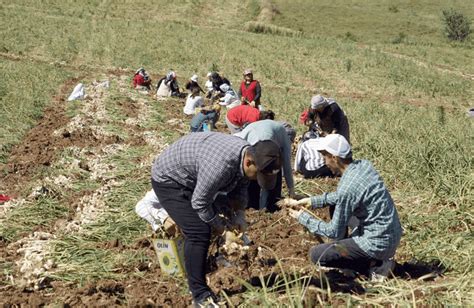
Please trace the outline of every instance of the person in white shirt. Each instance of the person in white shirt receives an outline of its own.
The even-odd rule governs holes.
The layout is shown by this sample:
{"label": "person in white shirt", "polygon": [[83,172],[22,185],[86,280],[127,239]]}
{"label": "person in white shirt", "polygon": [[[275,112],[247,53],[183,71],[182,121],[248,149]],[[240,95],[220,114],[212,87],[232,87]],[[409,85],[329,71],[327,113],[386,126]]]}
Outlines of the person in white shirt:
{"label": "person in white shirt", "polygon": [[223,106],[226,106],[227,109],[232,109],[232,108],[240,105],[241,103],[237,95],[233,89],[228,85],[228,84],[224,83],[219,87],[224,94],[224,96],[219,99],[219,104]]}
{"label": "person in white shirt", "polygon": [[207,75],[208,80],[205,83],[205,87],[206,93],[208,93],[212,91],[213,89],[213,85],[211,75],[212,77],[212,73],[210,71]]}
{"label": "person in white shirt", "polygon": [[319,177],[332,176],[332,173],[326,165],[323,157],[316,148],[319,137],[314,139],[309,139],[300,144],[299,144],[296,155],[295,159],[294,166],[295,171],[303,174],[304,178],[312,178]]}
{"label": "person in white shirt", "polygon": [[195,113],[195,108],[200,107],[204,104],[203,99],[200,95],[199,97],[200,88],[194,87],[192,90],[191,94],[188,95],[183,111],[186,115],[194,115]]}

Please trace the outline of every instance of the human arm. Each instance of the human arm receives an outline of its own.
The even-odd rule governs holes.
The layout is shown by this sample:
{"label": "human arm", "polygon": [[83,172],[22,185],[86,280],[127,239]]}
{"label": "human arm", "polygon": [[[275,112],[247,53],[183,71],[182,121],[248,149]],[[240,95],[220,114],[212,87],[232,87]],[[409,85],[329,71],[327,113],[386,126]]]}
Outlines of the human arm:
{"label": "human arm", "polygon": [[231,223],[231,228],[236,230],[240,232],[245,232],[248,226],[245,216],[245,209],[247,205],[248,193],[248,180],[241,180],[236,188],[232,192],[228,194],[229,200],[229,206],[231,207],[232,211],[230,223]]}
{"label": "human arm", "polygon": [[294,169],[297,172],[301,172],[302,168],[301,168],[304,158],[304,152],[303,143],[300,143],[297,148],[297,151],[295,156]]}
{"label": "human arm", "polygon": [[324,236],[333,239],[338,239],[344,236],[350,218],[353,212],[353,208],[350,206],[339,204],[337,204],[333,216],[330,222],[325,222],[320,219],[315,217],[309,213],[305,211],[300,211],[297,218],[299,223],[306,227],[310,233],[317,235]]}
{"label": "human arm", "polygon": [[261,94],[261,87],[259,82],[257,80],[256,84],[255,93],[254,101],[258,102],[260,100]]}
{"label": "human arm", "polygon": [[284,127],[283,128],[282,124],[278,131],[278,136],[279,142],[277,143],[281,146],[282,163],[283,171],[285,179],[289,192],[290,197],[294,196],[294,182],[292,170],[291,165],[291,146],[289,138]]}
{"label": "human arm", "polygon": [[345,119],[345,115],[343,111],[337,104],[338,103],[332,103],[334,104],[330,105],[331,109],[331,120],[333,124],[333,129],[332,133],[340,133],[341,131],[342,126],[343,122]]}
{"label": "human arm", "polygon": [[323,195],[312,196],[311,199],[311,208],[315,209],[318,208],[322,208],[326,206],[332,205],[336,205],[336,204],[338,200],[337,190],[336,192],[326,193],[321,194]]}
{"label": "human arm", "polygon": [[307,227],[310,232],[316,234],[336,239],[344,236],[347,225],[356,208],[360,205],[361,197],[365,190],[358,185],[357,176],[353,174],[352,178],[348,178],[342,179],[336,192],[322,194],[324,195],[316,196],[311,198],[312,208],[316,208],[320,205],[335,205],[335,209],[331,221],[327,223],[318,219],[316,219],[307,213],[303,213],[298,217],[298,221],[302,224]]}
{"label": "human arm", "polygon": [[197,179],[191,200],[191,205],[203,222],[211,223],[218,216],[212,205],[214,199],[222,185],[226,185],[232,179],[234,170],[229,169],[227,163],[223,162],[217,162],[203,157],[199,162]]}

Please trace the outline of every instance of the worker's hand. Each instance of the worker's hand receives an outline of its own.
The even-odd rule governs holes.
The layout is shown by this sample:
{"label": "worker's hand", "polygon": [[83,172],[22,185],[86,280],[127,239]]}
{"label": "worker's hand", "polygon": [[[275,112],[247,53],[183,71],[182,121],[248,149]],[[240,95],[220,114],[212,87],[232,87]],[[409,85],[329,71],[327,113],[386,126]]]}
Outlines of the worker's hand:
{"label": "worker's hand", "polygon": [[256,107],[256,102],[255,101],[251,101],[250,104],[252,107]]}
{"label": "worker's hand", "polygon": [[211,225],[213,234],[218,235],[222,235],[226,229],[226,226],[224,220],[218,215],[216,215],[214,219],[208,223]]}
{"label": "worker's hand", "polygon": [[248,226],[247,222],[245,218],[245,214],[244,210],[240,210],[236,211],[234,216],[232,217],[231,222],[231,229],[238,231],[240,233],[242,233],[246,231],[248,227]]}
{"label": "worker's hand", "polygon": [[334,128],[331,132],[331,134],[336,134],[337,132],[336,128],[335,130]]}
{"label": "worker's hand", "polygon": [[294,210],[290,208],[289,211],[289,215],[294,218],[297,219],[298,219],[300,215],[303,211],[304,210]]}
{"label": "worker's hand", "polygon": [[174,220],[170,217],[168,217],[164,220],[163,224],[163,228],[166,234],[172,237],[176,236],[178,232],[178,227]]}
{"label": "worker's hand", "polygon": [[241,100],[242,103],[245,103],[246,101],[246,99],[243,95],[240,100]]}

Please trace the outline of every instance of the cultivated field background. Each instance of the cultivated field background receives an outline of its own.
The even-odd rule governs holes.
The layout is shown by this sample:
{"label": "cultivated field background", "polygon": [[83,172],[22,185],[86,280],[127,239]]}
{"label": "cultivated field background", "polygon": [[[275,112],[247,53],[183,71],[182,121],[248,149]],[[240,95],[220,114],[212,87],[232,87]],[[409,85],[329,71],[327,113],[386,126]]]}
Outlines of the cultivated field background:
{"label": "cultivated field background", "polygon": [[[143,243],[150,234],[148,226],[135,215],[134,205],[149,188],[149,172],[153,156],[188,130],[188,122],[180,116],[182,104],[174,100],[159,102],[130,88],[133,71],[144,65],[155,81],[169,69],[175,69],[182,86],[192,74],[198,73],[202,85],[208,70],[218,70],[238,86],[243,68],[251,67],[262,86],[264,105],[302,131],[296,120],[314,93],[321,93],[336,98],[349,118],[355,157],[370,159],[383,176],[395,200],[405,232],[397,257],[398,262],[440,263],[446,270],[443,275],[434,279],[394,279],[377,286],[364,283],[364,293],[334,292],[327,286],[312,293],[313,303],[330,304],[471,305],[474,301],[473,240],[473,121],[465,113],[474,104],[474,46],[472,38],[462,43],[450,43],[443,35],[442,10],[453,7],[474,20],[474,2],[466,0],[368,0],[362,1],[312,0],[106,1],[2,1],[0,5],[0,68],[0,192],[14,196],[14,200],[0,207],[0,303],[16,304],[123,305],[183,305],[190,302],[184,282],[162,278],[151,250]],[[286,289],[275,292],[270,289],[249,287],[236,303],[301,306],[306,293],[303,282],[286,283]],[[297,190],[301,193],[315,193],[334,188],[334,182],[321,181],[298,181]],[[83,102],[67,103],[65,99],[78,81],[85,84],[89,98]],[[147,300],[140,292],[141,287],[168,295]],[[80,302],[83,296],[89,296],[97,302]],[[110,80],[110,89],[103,88],[99,83]],[[93,292],[83,286],[96,286]],[[182,303],[172,299],[184,297]]]}

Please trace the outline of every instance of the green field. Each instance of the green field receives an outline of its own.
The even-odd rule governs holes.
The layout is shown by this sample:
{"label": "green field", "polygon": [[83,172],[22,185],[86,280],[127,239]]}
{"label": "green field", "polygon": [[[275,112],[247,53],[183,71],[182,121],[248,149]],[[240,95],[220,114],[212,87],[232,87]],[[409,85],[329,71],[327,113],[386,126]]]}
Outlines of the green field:
{"label": "green field", "polygon": [[[117,272],[117,267],[132,267],[141,262],[149,262],[151,257],[139,249],[122,252],[97,245],[120,235],[126,246],[147,234],[147,226],[134,215],[134,204],[149,187],[149,168],[156,147],[132,142],[141,131],[129,129],[124,124],[127,118],[119,104],[125,95],[118,88],[129,85],[134,70],[143,65],[155,78],[173,68],[182,86],[193,73],[198,73],[202,85],[208,70],[217,69],[237,86],[243,69],[251,67],[262,86],[264,106],[275,111],[277,118],[287,121],[302,131],[297,118],[316,92],[336,98],[348,116],[355,157],[370,159],[386,181],[396,202],[405,232],[397,257],[401,261],[415,260],[427,262],[438,259],[447,270],[443,277],[430,282],[394,279],[381,286],[369,289],[367,296],[331,295],[348,303],[383,305],[472,305],[474,294],[473,252],[474,244],[472,229],[474,224],[473,121],[465,112],[474,105],[474,34],[465,42],[452,43],[443,35],[442,10],[453,7],[474,20],[474,1],[458,0],[379,0],[348,1],[340,0],[262,0],[98,1],[6,1],[0,0],[0,69],[0,193],[9,193],[6,179],[11,173],[12,150],[25,143],[24,139],[66,84],[69,92],[78,80],[86,84],[106,78],[107,74],[126,75],[128,79],[114,78],[109,94],[104,94],[106,121],[90,119],[92,124],[102,125],[106,133],[118,136],[128,145],[107,152],[96,166],[111,166],[103,176],[91,177],[81,168],[68,168],[74,160],[87,161],[88,152],[65,148],[52,165],[32,170],[29,181],[17,183],[22,187],[15,192],[24,202],[0,216],[0,288],[15,285],[10,278],[18,275],[15,261],[6,257],[7,246],[36,231],[49,228],[60,220],[68,220],[74,213],[67,203],[107,185],[107,192],[98,197],[105,204],[101,218],[83,225],[81,233],[57,233],[51,253],[57,265],[53,279],[78,284],[105,279],[122,279],[129,274]],[[170,143],[180,135],[169,127],[167,110],[150,97],[142,97],[148,109],[139,129],[153,131],[162,144]],[[247,291],[271,306],[278,300],[275,294],[258,288]],[[47,184],[46,178],[60,175],[73,179],[70,186]],[[71,118],[83,112],[80,105],[64,102],[66,115]],[[51,188],[42,198],[31,198],[32,189],[39,184]],[[299,186],[300,192],[317,192],[312,181]],[[136,98],[136,93],[127,88],[126,95]],[[301,302],[291,300],[288,305],[300,306]]]}

